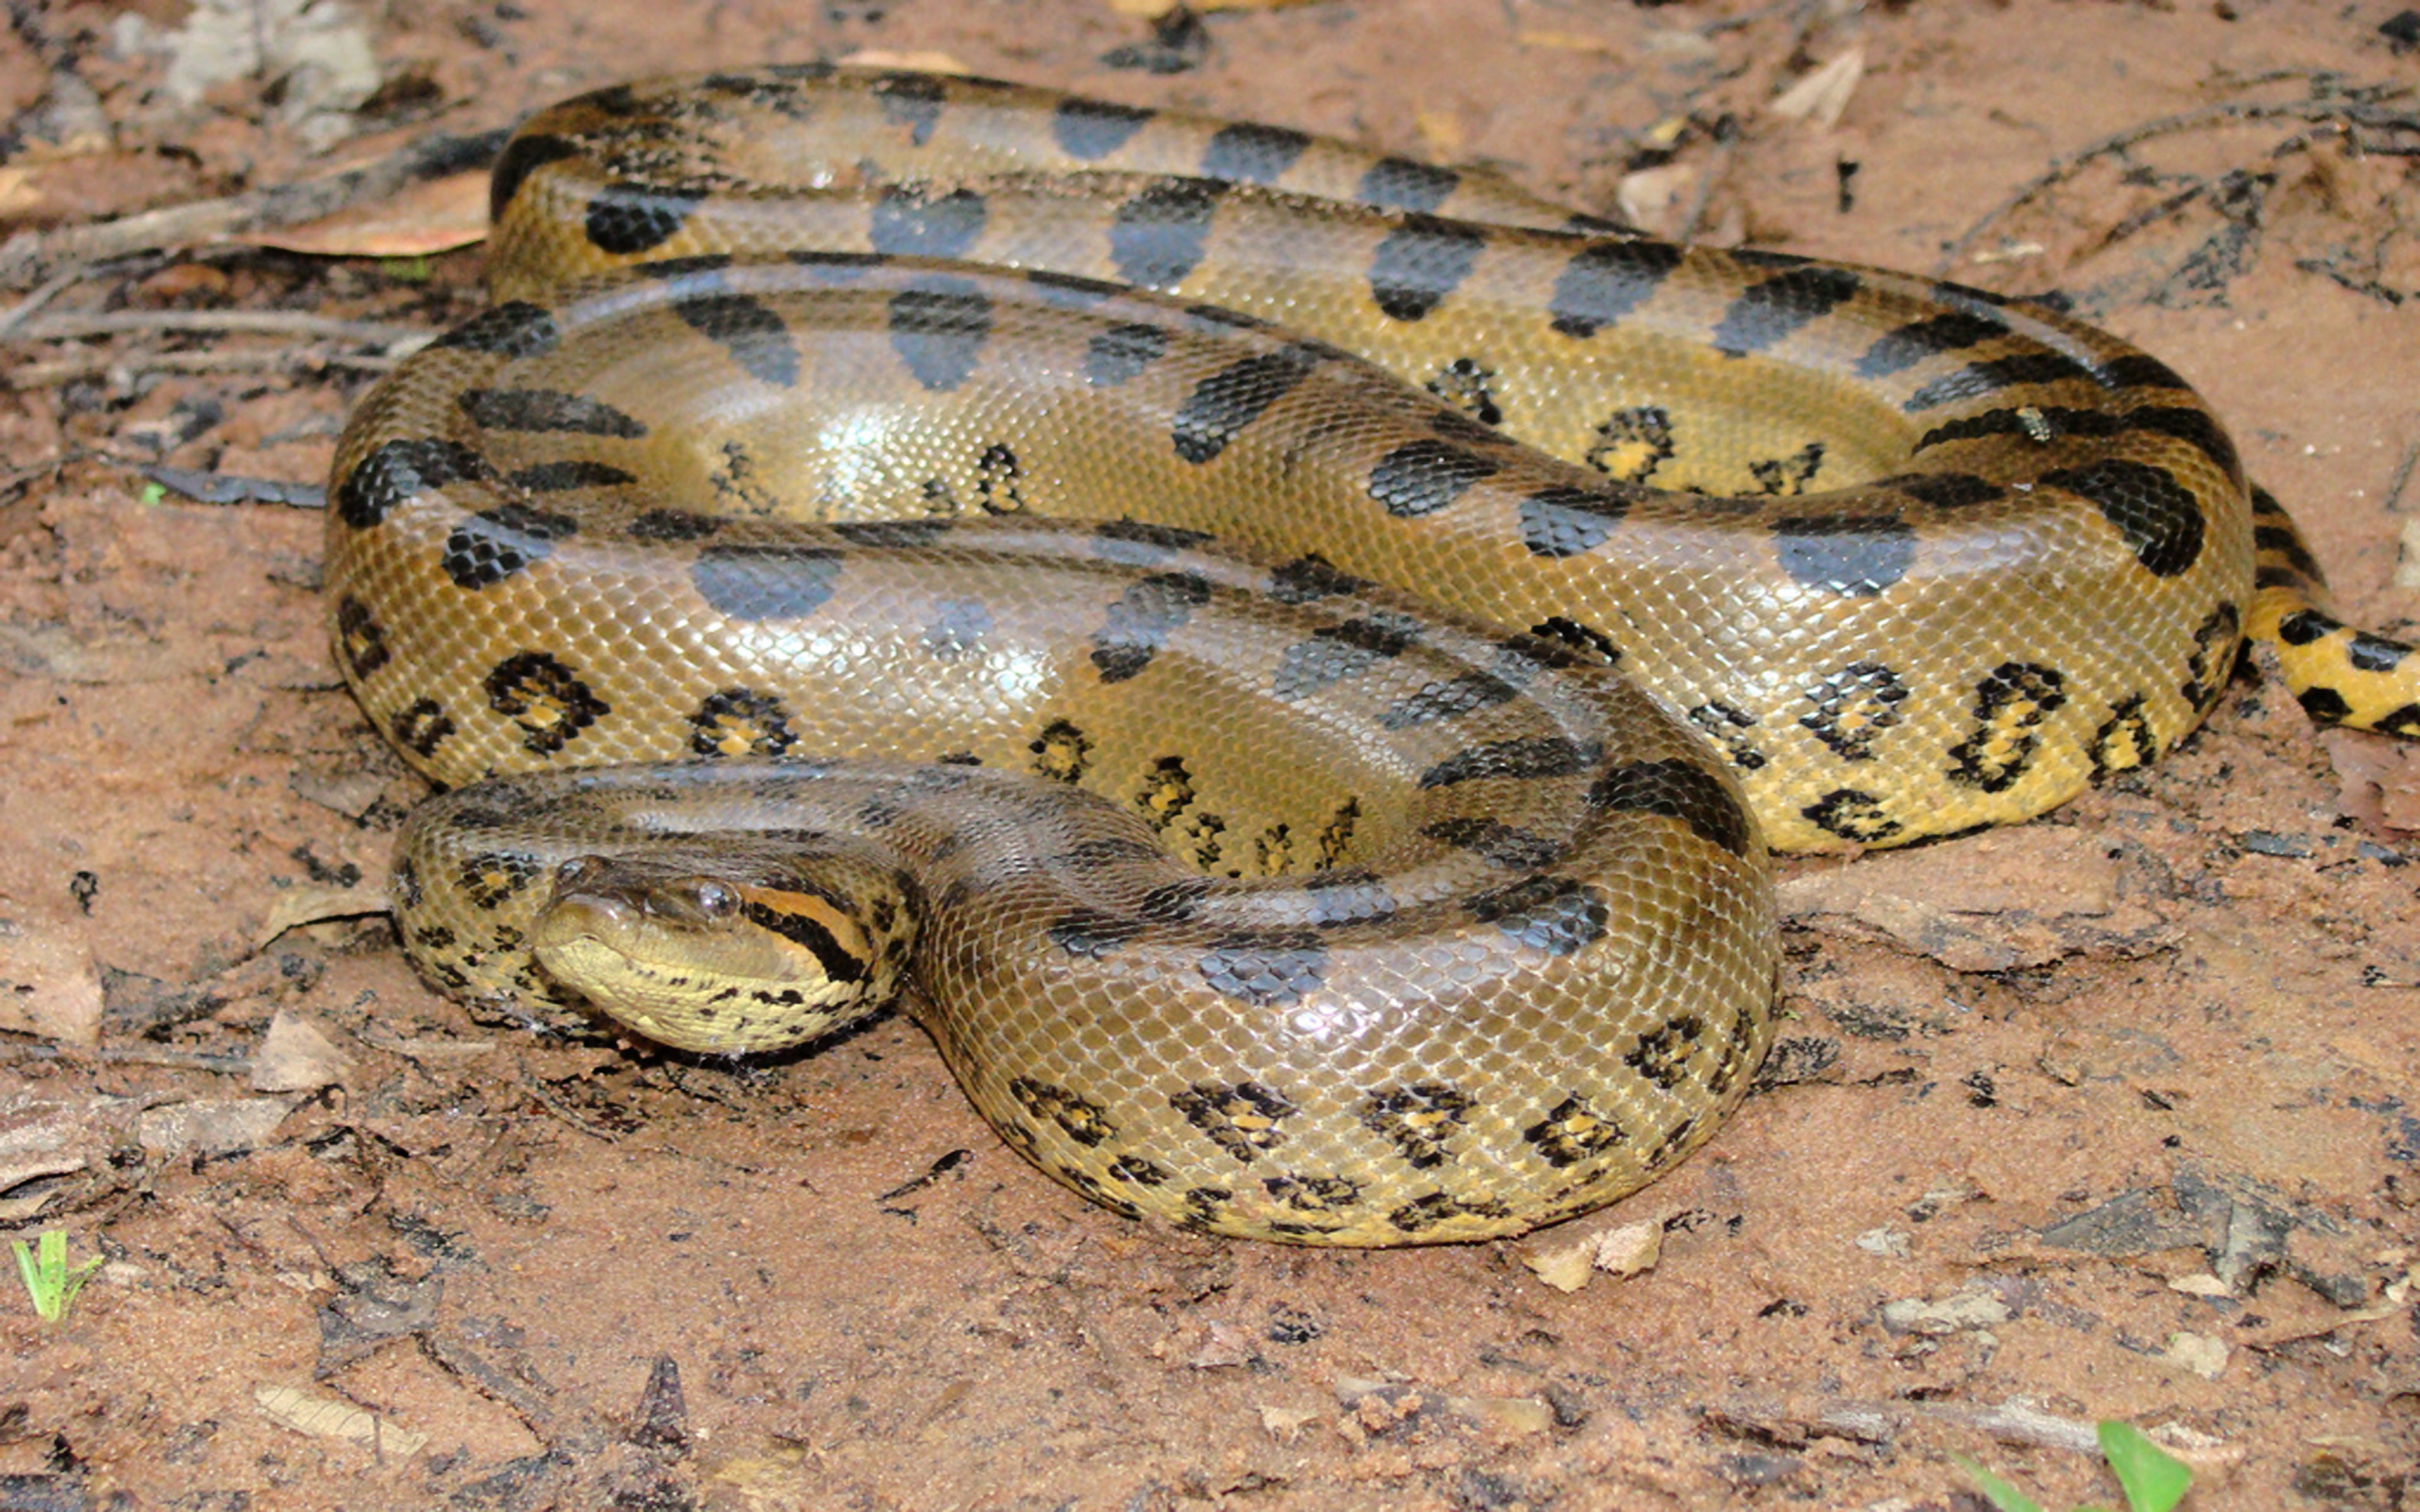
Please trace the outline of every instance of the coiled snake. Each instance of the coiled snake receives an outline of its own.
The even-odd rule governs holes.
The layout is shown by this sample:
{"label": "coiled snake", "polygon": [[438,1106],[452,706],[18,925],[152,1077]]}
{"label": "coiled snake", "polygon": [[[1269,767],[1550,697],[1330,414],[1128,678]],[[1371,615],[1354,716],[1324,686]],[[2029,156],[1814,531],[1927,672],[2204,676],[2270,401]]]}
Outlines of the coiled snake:
{"label": "coiled snake", "polygon": [[1046,1172],[1109,1208],[1227,1234],[1353,1245],[1513,1233],[1617,1198],[1686,1155],[1736,1103],[1768,1041],[1776,952],[1765,850],[1869,847],[2028,817],[2175,743],[2217,699],[2245,630],[2273,638],[2319,717],[2420,732],[2413,658],[2321,616],[2290,524],[2247,492],[2229,438],[2181,378],[2119,340],[2037,307],[1951,285],[1788,256],[1668,246],[1580,221],[1500,184],[1259,126],[1225,125],[969,80],[790,68],[604,89],[528,121],[495,172],[494,308],[407,362],[360,404],[334,464],[329,565],[337,659],[372,721],[449,795],[418,811],[398,846],[394,903],[411,959],[445,990],[541,1011],[587,1000],[668,1045],[737,1052],[811,1039],[914,986],[914,1010],[989,1121]]}

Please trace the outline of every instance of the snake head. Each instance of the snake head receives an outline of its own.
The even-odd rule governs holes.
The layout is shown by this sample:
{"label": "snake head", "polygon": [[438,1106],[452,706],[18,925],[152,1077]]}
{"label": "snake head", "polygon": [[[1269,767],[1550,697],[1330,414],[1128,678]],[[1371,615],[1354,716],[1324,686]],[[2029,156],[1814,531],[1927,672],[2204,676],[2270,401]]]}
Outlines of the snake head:
{"label": "snake head", "polygon": [[883,1006],[896,992],[910,924],[876,871],[847,857],[738,858],[675,853],[635,856],[580,855],[557,867],[551,898],[536,918],[531,939],[533,953],[546,973],[626,1026],[673,1048],[738,1054],[782,1048],[822,1036]]}

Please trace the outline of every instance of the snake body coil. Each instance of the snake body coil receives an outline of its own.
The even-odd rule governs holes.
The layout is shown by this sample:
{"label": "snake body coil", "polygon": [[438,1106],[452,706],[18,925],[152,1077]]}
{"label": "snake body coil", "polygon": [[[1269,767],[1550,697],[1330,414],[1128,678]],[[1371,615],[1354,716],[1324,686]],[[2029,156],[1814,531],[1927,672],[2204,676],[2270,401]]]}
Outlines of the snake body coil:
{"label": "snake body coil", "polygon": [[462,790],[416,813],[398,850],[395,901],[412,959],[451,992],[536,1006],[585,998],[669,1044],[747,1051],[812,1038],[914,984],[919,1015],[987,1119],[1043,1169],[1107,1206],[1223,1233],[1327,1243],[1409,1243],[1511,1233],[1613,1200],[1684,1156],[1733,1105],[1768,1041],[1776,951],[1763,848],[1875,846],[2030,816],[2174,744],[2216,700],[2245,628],[2272,636],[2319,717],[2420,732],[2412,660],[2310,607],[2316,578],[2283,516],[2249,500],[2231,441],[2181,378],[2105,332],[1969,289],[1792,257],[1676,247],[1582,225],[1505,186],[1266,128],[1192,120],[975,81],[790,69],[600,90],[534,117],[496,171],[495,308],[411,360],[360,405],[333,473],[330,573],[338,659],[367,713],[418,768]]}

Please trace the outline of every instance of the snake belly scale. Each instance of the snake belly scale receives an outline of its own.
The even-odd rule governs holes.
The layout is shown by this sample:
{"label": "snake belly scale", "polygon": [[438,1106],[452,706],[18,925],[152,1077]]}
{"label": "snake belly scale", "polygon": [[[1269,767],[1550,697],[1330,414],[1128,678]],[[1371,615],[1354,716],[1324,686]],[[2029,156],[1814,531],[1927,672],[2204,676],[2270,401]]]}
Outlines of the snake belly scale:
{"label": "snake belly scale", "polygon": [[991,1124],[1046,1172],[1109,1208],[1224,1234],[1346,1245],[1426,1242],[1513,1233],[1614,1200],[1683,1158],[1735,1104],[1770,1039],[1776,946],[1764,850],[1885,845],[2029,816],[2176,742],[2216,700],[2246,628],[2277,640],[2306,708],[2346,723],[2420,728],[2412,657],[2327,619],[2291,523],[2246,490],[2231,441],[2181,378],[2114,337],[2035,307],[1871,270],[1654,243],[1584,223],[1503,185],[1271,129],[1189,119],[976,81],[794,68],[622,86],[566,102],[525,124],[496,170],[495,308],[409,360],[357,408],[333,471],[329,570],[337,660],[373,722],[449,794],[416,812],[398,845],[394,901],[408,952],[440,987],[543,1015],[586,1004],[679,1048],[747,1052],[814,1038],[901,992]]}

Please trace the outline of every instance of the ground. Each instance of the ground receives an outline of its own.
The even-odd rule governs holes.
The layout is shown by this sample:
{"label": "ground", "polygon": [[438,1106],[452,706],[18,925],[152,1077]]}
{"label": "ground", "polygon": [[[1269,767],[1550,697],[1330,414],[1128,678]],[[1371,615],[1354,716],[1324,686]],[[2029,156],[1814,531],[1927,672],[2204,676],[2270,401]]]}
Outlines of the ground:
{"label": "ground", "polygon": [[[1075,0],[527,4],[63,3],[16,7],[0,48],[3,271],[50,302],[5,321],[0,484],[0,1226],[106,1259],[60,1324],[0,1308],[0,1507],[1977,1507],[1961,1452],[2065,1504],[2118,1498],[2087,1446],[2096,1419],[2134,1423],[2196,1467],[2193,1507],[2395,1508],[2419,1502],[2420,908],[2412,768],[2366,739],[2326,738],[2248,662],[2207,729],[2164,761],[2024,828],[1897,855],[1788,867],[1784,1039],[1756,1094],[1703,1155],[1619,1208],[1515,1243],[1337,1255],[1138,1228],[1042,1180],[977,1119],[911,1022],[896,1016],[814,1055],[735,1067],[479,1023],[412,979],[379,917],[331,918],[330,894],[379,878],[397,817],[420,795],[337,685],[323,641],[317,515],[275,502],[198,503],[151,486],[149,464],[314,486],[388,341],[479,309],[477,249],[372,261],[219,241],[174,253],[74,242],[106,218],[265,190],[442,132],[471,138],[558,96],[640,71],[929,50],[984,73],[1283,123],[1429,159],[1494,164],[1542,193],[1670,233],[1938,272],[2014,294],[2056,293],[2171,363],[2227,415],[2251,469],[2302,517],[2350,617],[2409,635],[2420,612],[2418,17],[2374,3],[1613,5],[1575,0],[1366,0],[1150,23]],[[1661,1241],[1652,1266],[1561,1291],[1542,1277],[1621,1229]],[[1775,108],[1827,67],[1838,116]]]}

